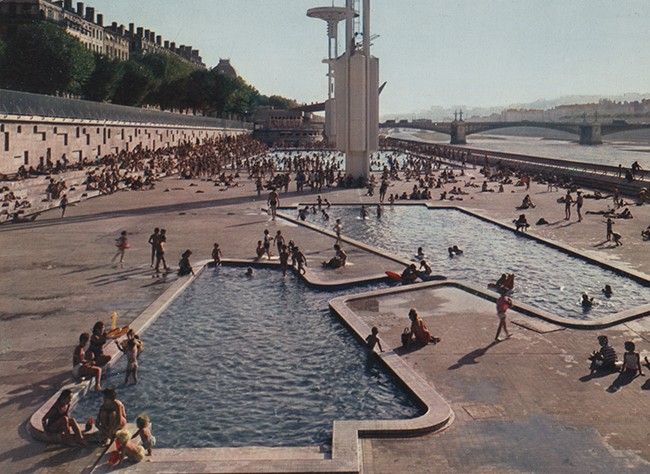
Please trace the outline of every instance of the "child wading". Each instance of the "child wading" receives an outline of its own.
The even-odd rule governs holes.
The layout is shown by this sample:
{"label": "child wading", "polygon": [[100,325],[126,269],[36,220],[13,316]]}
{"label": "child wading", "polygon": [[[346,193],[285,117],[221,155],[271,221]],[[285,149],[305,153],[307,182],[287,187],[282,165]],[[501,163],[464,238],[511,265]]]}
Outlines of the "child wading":
{"label": "child wading", "polygon": [[142,350],[143,346],[139,336],[135,333],[133,329],[129,329],[127,335],[127,339],[120,344],[120,343],[116,341],[117,347],[127,356],[127,364],[124,384],[128,384],[131,374],[133,377],[134,383],[138,383],[138,366],[137,357]]}

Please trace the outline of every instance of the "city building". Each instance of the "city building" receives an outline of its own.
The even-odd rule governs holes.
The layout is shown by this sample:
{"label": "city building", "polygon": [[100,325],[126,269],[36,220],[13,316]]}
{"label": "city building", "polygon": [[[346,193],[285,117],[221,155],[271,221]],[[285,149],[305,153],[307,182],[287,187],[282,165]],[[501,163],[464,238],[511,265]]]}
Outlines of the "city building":
{"label": "city building", "polygon": [[45,0],[0,0],[0,33],[9,25],[22,21],[49,21],[64,26],[67,33],[79,41],[92,52],[122,61],[128,60],[131,53],[139,53],[143,54],[158,53],[174,55],[199,67],[205,68],[198,50],[186,45],[176,47],[176,43],[167,41],[153,31],[129,23],[129,30],[115,22],[105,28],[103,15],[95,13],[95,7],[86,7],[82,1],[73,6],[72,0],[55,1]]}
{"label": "city building", "polygon": [[237,72],[231,64],[229,59],[220,59],[219,63],[212,69],[216,72],[227,76],[234,77],[238,77]]}
{"label": "city building", "polygon": [[295,147],[304,146],[323,140],[324,118],[311,113],[298,110],[280,110],[267,106],[258,108],[253,117],[254,127],[253,137],[271,146],[282,147]]}

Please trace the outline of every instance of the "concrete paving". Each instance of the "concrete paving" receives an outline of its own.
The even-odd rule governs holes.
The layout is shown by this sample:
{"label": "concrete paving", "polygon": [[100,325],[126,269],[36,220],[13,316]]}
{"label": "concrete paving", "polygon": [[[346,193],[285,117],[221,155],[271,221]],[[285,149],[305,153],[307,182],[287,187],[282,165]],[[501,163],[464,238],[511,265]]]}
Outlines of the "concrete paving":
{"label": "concrete paving", "polygon": [[[111,311],[117,311],[120,325],[131,322],[176,279],[152,278],[147,238],[155,226],[167,228],[169,264],[175,265],[183,250],[190,248],[196,261],[209,257],[213,242],[220,242],[225,257],[250,258],[265,228],[295,240],[306,252],[311,264],[332,255],[333,238],[284,220],[271,221],[264,211],[266,196],[257,197],[252,181],[225,191],[205,181],[167,178],[152,191],[122,192],[72,205],[62,220],[58,211],[45,212],[35,222],[0,226],[0,314],[0,420],[0,472],[84,472],[94,465],[101,453],[97,448],[71,449],[36,442],[26,433],[26,420],[70,377],[71,353],[80,332],[89,331],[97,319],[109,320]],[[398,335],[407,323],[406,307],[415,306],[424,311],[427,323],[444,341],[401,356],[451,404],[457,419],[442,433],[405,439],[363,439],[363,473],[435,472],[649,472],[648,426],[650,407],[645,392],[650,386],[642,376],[623,386],[612,386],[617,374],[587,379],[586,355],[596,347],[595,336],[602,331],[559,329],[517,314],[512,339],[493,345],[496,322],[492,303],[452,291],[403,303],[399,311],[363,315],[369,324],[380,324],[381,334],[391,345],[398,346]],[[616,221],[616,230],[623,235],[624,246],[616,248],[606,242],[603,216],[587,215],[582,223],[564,221],[564,207],[555,200],[564,193],[546,192],[546,186],[533,184],[528,192],[538,207],[525,212],[532,224],[543,216],[552,225],[532,228],[529,232],[573,246],[598,258],[646,274],[650,273],[650,252],[639,234],[650,222],[650,206],[630,207],[635,219]],[[506,186],[506,193],[481,193],[469,187],[471,194],[455,204],[483,212],[508,225],[520,212],[515,209],[526,193],[523,187]],[[382,274],[386,261],[354,248],[350,255],[355,266],[327,273],[310,264],[309,271],[315,281]],[[646,318],[605,330],[620,353],[624,340],[635,340],[642,353],[649,350],[650,321]],[[366,197],[363,190],[331,190],[321,193],[332,202],[378,202],[376,197]],[[123,269],[109,263],[115,252],[114,241],[125,228],[131,245]],[[314,202],[315,194],[281,194],[282,206],[300,202]],[[609,202],[585,200],[585,210],[603,210]],[[413,183],[400,182],[388,192],[409,191]]]}

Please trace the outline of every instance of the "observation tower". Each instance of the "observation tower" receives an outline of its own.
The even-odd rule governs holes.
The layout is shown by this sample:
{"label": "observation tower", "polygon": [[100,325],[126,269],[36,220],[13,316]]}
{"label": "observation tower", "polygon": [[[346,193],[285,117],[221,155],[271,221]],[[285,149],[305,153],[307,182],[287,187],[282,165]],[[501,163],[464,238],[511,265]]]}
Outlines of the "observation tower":
{"label": "observation tower", "polygon": [[326,60],[328,67],[328,98],[325,107],[325,135],[328,140],[336,143],[336,127],[335,123],[336,113],[336,103],[333,97],[335,80],[333,69],[333,61],[338,55],[338,26],[341,21],[346,19],[351,12],[347,8],[331,6],[333,7],[320,7],[309,9],[306,16],[323,20],[327,22],[328,48],[328,56]]}
{"label": "observation tower", "polygon": [[[370,54],[371,39],[370,30],[370,0],[346,0],[346,7],[324,7],[309,9],[308,16],[325,20],[328,24],[328,99],[326,109],[326,134],[331,140],[335,140],[337,149],[346,153],[346,173],[356,179],[361,178],[367,180],[369,175],[370,154],[378,149],[379,95],[379,60]],[[343,20],[346,24],[345,49],[343,55],[338,56],[338,23]],[[330,129],[327,134],[328,124]]]}

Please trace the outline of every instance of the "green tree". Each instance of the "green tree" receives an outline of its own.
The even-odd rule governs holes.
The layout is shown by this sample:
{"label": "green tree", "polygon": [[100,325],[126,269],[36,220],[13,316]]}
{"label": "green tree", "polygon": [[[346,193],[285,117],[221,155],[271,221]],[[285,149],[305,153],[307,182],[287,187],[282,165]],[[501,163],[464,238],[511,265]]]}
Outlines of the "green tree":
{"label": "green tree", "polygon": [[113,102],[117,104],[133,106],[142,106],[148,94],[152,91],[154,77],[150,69],[134,61],[129,60],[120,64],[122,70],[113,97]]}
{"label": "green tree", "polygon": [[273,96],[268,97],[268,103],[265,105],[269,105],[277,109],[287,110],[298,106],[298,104],[295,100],[276,95],[271,95]]}
{"label": "green tree", "polygon": [[112,98],[118,84],[121,79],[121,71],[119,61],[110,59],[104,56],[99,55],[95,55],[95,67],[92,74],[84,86],[83,91],[83,95],[86,99],[99,102],[108,101]]}
{"label": "green tree", "polygon": [[83,86],[93,72],[94,62],[92,54],[86,49],[77,40],[66,34],[62,27],[48,23],[23,24],[16,27],[7,39],[7,46],[6,65],[2,74],[4,86],[12,89],[45,94],[54,94],[61,93],[80,94]]}

